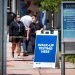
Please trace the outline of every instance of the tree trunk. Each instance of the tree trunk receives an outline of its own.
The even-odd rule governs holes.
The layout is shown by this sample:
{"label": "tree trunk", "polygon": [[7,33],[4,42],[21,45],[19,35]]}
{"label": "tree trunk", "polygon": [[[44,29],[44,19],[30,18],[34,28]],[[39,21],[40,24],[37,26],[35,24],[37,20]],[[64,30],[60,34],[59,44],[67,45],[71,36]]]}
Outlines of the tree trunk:
{"label": "tree trunk", "polygon": [[54,13],[51,14],[52,18],[52,20],[51,27],[53,31],[54,28]]}
{"label": "tree trunk", "polygon": [[51,14],[52,19],[51,24],[51,32],[53,35],[54,31],[54,13]]}

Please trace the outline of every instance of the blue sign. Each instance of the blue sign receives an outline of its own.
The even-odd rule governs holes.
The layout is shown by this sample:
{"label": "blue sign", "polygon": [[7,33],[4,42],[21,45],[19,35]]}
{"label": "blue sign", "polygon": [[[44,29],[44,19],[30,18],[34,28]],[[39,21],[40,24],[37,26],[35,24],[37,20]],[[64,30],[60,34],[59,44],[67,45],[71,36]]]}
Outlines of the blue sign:
{"label": "blue sign", "polygon": [[35,51],[35,57],[34,62],[55,62],[56,58],[56,48],[57,36],[53,35],[37,35],[36,38]]}
{"label": "blue sign", "polygon": [[75,38],[75,3],[64,3],[63,6],[63,24],[64,34],[64,38]]}
{"label": "blue sign", "polygon": [[46,19],[46,11],[41,11],[40,14],[40,23],[42,26],[43,24],[45,28],[47,24]]}

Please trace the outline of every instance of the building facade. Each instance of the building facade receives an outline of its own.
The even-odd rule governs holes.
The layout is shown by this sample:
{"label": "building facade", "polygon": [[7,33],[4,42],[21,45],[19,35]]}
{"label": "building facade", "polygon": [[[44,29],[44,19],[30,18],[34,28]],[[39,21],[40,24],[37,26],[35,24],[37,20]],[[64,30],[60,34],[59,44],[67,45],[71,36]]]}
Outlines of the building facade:
{"label": "building facade", "polygon": [[[30,10],[31,14],[36,14],[38,18],[38,20],[39,18],[41,22],[42,21],[41,18],[42,20],[41,16],[43,16],[39,13],[41,13],[39,10],[39,6],[38,8],[37,1],[39,0],[8,0],[8,12],[12,12],[16,13],[16,14],[21,16],[21,17],[25,15],[28,10],[29,12]],[[54,29],[60,29],[60,10],[59,12],[54,14]],[[46,19],[45,23],[46,22],[45,24],[47,24],[46,27],[48,29],[52,28],[51,27],[51,23],[52,17],[49,15],[48,14],[47,12],[45,16],[46,16],[45,20]]]}

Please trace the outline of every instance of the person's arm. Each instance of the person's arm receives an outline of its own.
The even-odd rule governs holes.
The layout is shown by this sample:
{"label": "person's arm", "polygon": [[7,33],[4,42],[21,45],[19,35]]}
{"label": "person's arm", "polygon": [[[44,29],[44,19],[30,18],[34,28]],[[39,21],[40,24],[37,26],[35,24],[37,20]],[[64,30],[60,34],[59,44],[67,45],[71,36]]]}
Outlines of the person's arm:
{"label": "person's arm", "polygon": [[45,28],[42,28],[40,29],[43,34],[44,29]]}
{"label": "person's arm", "polygon": [[27,31],[27,38],[25,39],[29,40],[29,39],[30,27]]}
{"label": "person's arm", "polygon": [[42,24],[41,26],[39,23],[40,29],[40,30],[43,34],[44,29]]}
{"label": "person's arm", "polygon": [[9,36],[13,36],[12,35],[13,31],[12,33],[13,29],[13,21],[9,26]]}

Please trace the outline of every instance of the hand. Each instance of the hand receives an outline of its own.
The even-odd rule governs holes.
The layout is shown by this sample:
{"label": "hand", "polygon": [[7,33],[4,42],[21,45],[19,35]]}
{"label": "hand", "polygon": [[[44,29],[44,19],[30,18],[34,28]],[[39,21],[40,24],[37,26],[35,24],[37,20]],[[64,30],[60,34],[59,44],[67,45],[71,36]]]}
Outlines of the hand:
{"label": "hand", "polygon": [[43,28],[40,29],[41,31],[42,34],[44,30]]}
{"label": "hand", "polygon": [[29,40],[29,37],[26,37],[26,40]]}

